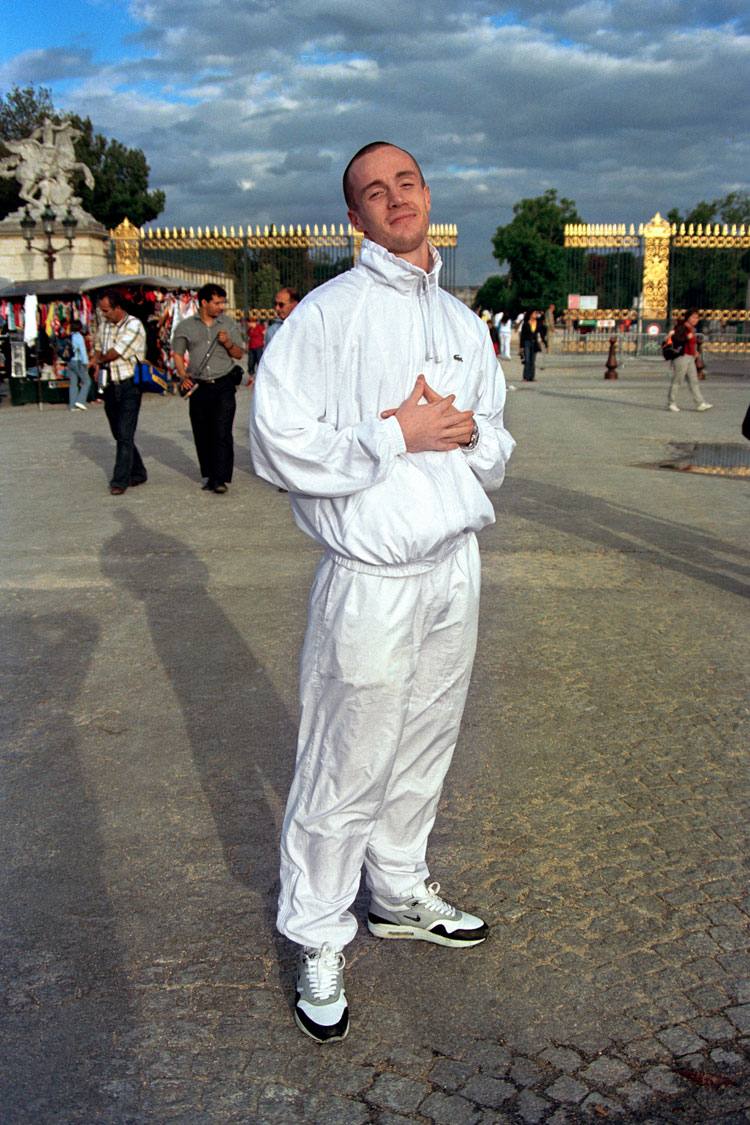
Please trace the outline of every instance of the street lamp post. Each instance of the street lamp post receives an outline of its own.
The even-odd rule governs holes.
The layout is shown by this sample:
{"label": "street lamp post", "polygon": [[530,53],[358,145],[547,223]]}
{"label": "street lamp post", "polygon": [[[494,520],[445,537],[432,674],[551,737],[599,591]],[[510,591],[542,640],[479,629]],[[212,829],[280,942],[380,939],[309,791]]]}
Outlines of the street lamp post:
{"label": "street lamp post", "polygon": [[[30,213],[28,205],[25,209],[24,216],[20,222],[28,251],[36,250],[44,256],[47,263],[48,279],[54,279],[54,265],[57,255],[64,247],[62,246],[55,248],[52,241],[56,219],[55,214],[48,202],[40,215],[42,231],[46,238],[46,247],[33,247],[33,241],[37,224]],[[73,242],[77,225],[77,221],[69,208],[61,221],[64,228],[68,249],[72,249]]]}

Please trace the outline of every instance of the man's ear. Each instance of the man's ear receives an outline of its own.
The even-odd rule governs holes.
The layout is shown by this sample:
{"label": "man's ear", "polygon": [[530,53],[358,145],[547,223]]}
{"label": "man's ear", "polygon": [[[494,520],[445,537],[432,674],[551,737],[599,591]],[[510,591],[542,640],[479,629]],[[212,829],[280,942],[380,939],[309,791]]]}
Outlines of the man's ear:
{"label": "man's ear", "polygon": [[347,214],[350,222],[357,231],[361,233],[365,233],[364,225],[362,223],[357,212],[351,209],[348,209]]}

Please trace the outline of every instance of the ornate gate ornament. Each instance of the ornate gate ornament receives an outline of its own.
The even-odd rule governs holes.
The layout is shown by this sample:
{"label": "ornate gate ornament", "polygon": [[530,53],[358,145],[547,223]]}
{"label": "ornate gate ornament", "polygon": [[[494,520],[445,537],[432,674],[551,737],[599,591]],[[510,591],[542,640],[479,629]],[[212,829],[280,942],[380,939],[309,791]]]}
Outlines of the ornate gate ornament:
{"label": "ornate gate ornament", "polygon": [[114,241],[115,251],[115,272],[119,274],[138,274],[140,270],[140,230],[126,218],[111,233]]}
{"label": "ornate gate ornament", "polygon": [[667,318],[668,302],[668,283],[670,240],[672,231],[671,224],[657,212],[653,219],[643,228],[644,246],[643,291],[643,317],[662,319]]}

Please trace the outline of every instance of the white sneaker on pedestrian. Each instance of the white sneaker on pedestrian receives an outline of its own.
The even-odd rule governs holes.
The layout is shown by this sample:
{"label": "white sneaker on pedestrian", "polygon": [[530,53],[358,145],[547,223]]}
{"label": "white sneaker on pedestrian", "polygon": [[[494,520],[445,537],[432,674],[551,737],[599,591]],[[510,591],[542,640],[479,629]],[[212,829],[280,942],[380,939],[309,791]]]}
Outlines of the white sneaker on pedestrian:
{"label": "white sneaker on pedestrian", "polygon": [[348,1007],[343,984],[344,954],[326,942],[320,949],[306,947],[299,955],[297,974],[297,992],[294,1012],[296,1024],[305,1034],[319,1042],[326,1042],[345,1038],[349,1029]]}
{"label": "white sneaker on pedestrian", "polygon": [[387,903],[372,896],[368,917],[368,928],[376,936],[383,938],[405,938],[423,940],[451,947],[468,947],[481,943],[488,935],[488,926],[479,918],[452,906],[439,897],[440,884],[434,882],[428,886],[422,883],[414,887],[407,901],[397,904]]}
{"label": "white sneaker on pedestrian", "polygon": [[78,403],[75,403],[75,408],[81,410],[85,411],[87,409],[86,405]]}
{"label": "white sneaker on pedestrian", "polygon": [[674,412],[679,412],[680,410],[676,403],[669,403],[667,406],[667,410]]}
{"label": "white sneaker on pedestrian", "polygon": [[711,409],[713,405],[708,403],[704,401],[698,405],[697,410],[700,411],[705,411]]}

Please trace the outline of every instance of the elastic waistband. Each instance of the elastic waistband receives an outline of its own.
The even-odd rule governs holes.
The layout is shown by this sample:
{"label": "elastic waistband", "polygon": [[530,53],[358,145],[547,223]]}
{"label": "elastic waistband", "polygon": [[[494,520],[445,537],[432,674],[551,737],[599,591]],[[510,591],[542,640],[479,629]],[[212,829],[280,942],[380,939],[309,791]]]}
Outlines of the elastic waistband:
{"label": "elastic waistband", "polygon": [[360,573],[369,574],[381,577],[406,577],[425,573],[435,568],[455,554],[468,543],[473,533],[466,533],[444,545],[433,559],[401,564],[368,564],[356,559],[328,550],[325,557],[330,559],[334,564]]}

